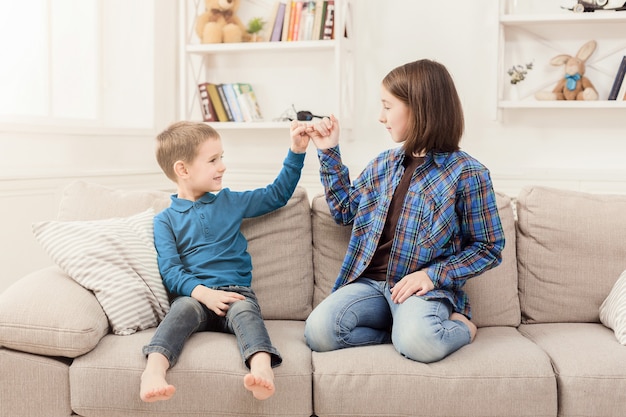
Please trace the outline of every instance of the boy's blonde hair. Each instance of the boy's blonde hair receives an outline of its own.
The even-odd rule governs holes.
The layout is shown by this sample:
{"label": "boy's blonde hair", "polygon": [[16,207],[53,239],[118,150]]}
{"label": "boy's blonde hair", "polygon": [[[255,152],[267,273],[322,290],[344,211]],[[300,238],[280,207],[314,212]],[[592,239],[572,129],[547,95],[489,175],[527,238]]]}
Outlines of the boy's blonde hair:
{"label": "boy's blonde hair", "polygon": [[220,139],[219,135],[215,129],[203,123],[197,122],[181,121],[171,125],[156,137],[156,158],[161,168],[168,178],[177,183],[177,177],[174,169],[174,165],[177,161],[190,162],[197,156],[199,146],[206,141],[210,139]]}

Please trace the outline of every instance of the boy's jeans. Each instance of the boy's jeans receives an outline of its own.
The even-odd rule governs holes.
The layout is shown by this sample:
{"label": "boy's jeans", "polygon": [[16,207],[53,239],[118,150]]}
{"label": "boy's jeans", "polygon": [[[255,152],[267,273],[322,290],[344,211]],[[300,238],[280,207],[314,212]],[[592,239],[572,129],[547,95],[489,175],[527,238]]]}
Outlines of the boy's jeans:
{"label": "boy's jeans", "polygon": [[158,327],[150,343],[143,348],[143,353],[147,355],[154,352],[158,352],[164,355],[169,361],[171,368],[175,365],[186,341],[193,333],[201,331],[214,331],[235,334],[241,354],[247,367],[251,356],[258,352],[268,352],[272,357],[272,367],[280,365],[282,359],[278,351],[272,346],[270,338],[263,321],[256,296],[250,287],[230,286],[216,289],[239,293],[245,296],[245,300],[236,301],[230,305],[225,317],[218,316],[201,303],[193,298],[189,297],[179,297],[174,300],[169,311]]}
{"label": "boy's jeans", "polygon": [[388,283],[365,278],[360,278],[355,281],[340,288],[331,294],[317,306],[307,319],[305,329],[305,339],[312,350],[321,352],[351,347],[387,343],[392,342],[396,350],[407,358],[424,363],[429,363],[442,359],[471,341],[470,331],[463,322],[448,320],[452,310],[448,300],[425,300],[416,296],[410,297],[400,305],[392,301]]}

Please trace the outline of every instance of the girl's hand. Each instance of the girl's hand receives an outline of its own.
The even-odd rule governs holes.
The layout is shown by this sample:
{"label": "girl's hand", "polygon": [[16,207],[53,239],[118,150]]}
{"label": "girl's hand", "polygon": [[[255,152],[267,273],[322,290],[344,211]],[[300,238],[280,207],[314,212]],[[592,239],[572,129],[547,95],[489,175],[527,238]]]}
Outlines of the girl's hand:
{"label": "girl's hand", "polygon": [[297,153],[305,153],[307,149],[310,138],[308,131],[310,125],[293,120],[290,126],[291,148],[292,152]]}
{"label": "girl's hand", "polygon": [[329,118],[325,117],[318,123],[309,127],[308,132],[311,139],[318,149],[328,149],[337,146],[339,142],[339,133],[340,129],[338,120],[332,114]]}
{"label": "girl's hand", "polygon": [[421,296],[434,289],[434,285],[432,281],[425,271],[418,271],[405,276],[391,289],[391,298],[395,303],[400,304],[413,295]]}
{"label": "girl's hand", "polygon": [[193,298],[199,301],[216,314],[221,317],[225,316],[231,304],[237,301],[246,299],[245,297],[239,293],[220,290],[215,290],[199,285],[194,288],[191,294]]}

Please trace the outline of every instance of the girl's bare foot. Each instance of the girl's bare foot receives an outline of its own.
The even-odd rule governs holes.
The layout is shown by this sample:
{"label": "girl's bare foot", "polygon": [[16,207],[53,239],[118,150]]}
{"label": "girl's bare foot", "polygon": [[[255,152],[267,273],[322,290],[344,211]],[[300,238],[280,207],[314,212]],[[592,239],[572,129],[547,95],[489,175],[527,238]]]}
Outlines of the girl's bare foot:
{"label": "girl's bare foot", "polygon": [[470,344],[474,339],[475,337],[477,332],[477,328],[475,324],[470,321],[467,317],[462,314],[455,312],[450,315],[450,320],[459,321],[464,322],[462,323],[466,324],[469,329],[470,333]]}
{"label": "girl's bare foot", "polygon": [[272,396],[275,392],[274,375],[271,365],[271,355],[266,352],[258,352],[249,359],[250,371],[244,378],[244,387],[250,391],[256,399],[264,400]]}
{"label": "girl's bare foot", "polygon": [[141,377],[140,398],[145,402],[152,402],[166,400],[170,399],[174,394],[176,390],[174,386],[167,383],[165,376],[166,372],[169,367],[169,362],[166,357],[158,353],[153,353],[148,356],[148,361],[145,369]]}

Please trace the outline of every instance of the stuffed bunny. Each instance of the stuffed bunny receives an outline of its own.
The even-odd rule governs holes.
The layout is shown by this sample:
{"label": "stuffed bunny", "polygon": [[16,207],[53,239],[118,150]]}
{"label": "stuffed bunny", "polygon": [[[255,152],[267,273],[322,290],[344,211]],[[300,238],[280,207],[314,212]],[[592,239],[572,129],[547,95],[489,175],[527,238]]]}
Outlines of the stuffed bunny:
{"label": "stuffed bunny", "polygon": [[564,65],[565,75],[556,85],[552,92],[540,91],[534,94],[537,100],[598,100],[598,94],[593,85],[585,75],[585,63],[595,50],[597,45],[596,41],[592,40],[583,45],[579,50],[575,57],[565,54],[559,55],[551,59],[550,64],[556,66]]}

